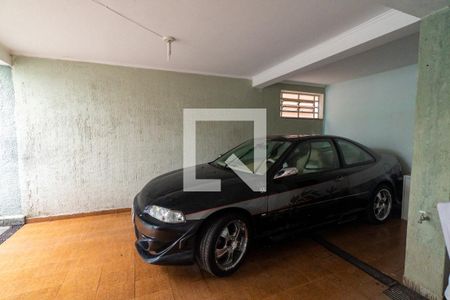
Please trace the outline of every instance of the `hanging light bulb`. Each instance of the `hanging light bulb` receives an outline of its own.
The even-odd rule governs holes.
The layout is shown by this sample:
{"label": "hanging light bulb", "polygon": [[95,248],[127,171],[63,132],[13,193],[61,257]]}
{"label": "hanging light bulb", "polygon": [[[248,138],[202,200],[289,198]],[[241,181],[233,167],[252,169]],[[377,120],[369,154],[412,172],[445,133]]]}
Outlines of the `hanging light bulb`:
{"label": "hanging light bulb", "polygon": [[162,38],[165,43],[166,43],[167,51],[167,61],[170,61],[172,50],[171,46],[172,44],[176,39],[174,37],[170,36],[165,36]]}

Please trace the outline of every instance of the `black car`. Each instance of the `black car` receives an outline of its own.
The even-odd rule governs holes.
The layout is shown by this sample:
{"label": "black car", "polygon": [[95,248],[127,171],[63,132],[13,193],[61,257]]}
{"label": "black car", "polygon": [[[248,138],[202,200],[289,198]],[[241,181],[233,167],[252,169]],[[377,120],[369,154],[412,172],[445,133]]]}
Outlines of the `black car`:
{"label": "black car", "polygon": [[197,261],[200,267],[217,276],[229,275],[238,269],[244,258],[251,240],[255,238],[277,235],[290,230],[307,230],[321,225],[349,220],[358,215],[364,215],[371,223],[382,223],[388,218],[393,208],[399,205],[402,180],[402,172],[398,160],[390,155],[381,155],[356,142],[341,137],[317,135],[309,136],[298,135],[294,136],[271,136],[266,138],[267,160],[267,188],[263,192],[251,190],[225,162],[233,153],[252,171],[254,140],[248,141],[229,151],[210,163],[195,166],[198,179],[221,179],[222,188],[220,192],[183,192],[183,169],[173,171],[158,177],[149,182],[135,198],[132,210],[136,236],[136,250],[146,262],[156,264],[188,264]]}

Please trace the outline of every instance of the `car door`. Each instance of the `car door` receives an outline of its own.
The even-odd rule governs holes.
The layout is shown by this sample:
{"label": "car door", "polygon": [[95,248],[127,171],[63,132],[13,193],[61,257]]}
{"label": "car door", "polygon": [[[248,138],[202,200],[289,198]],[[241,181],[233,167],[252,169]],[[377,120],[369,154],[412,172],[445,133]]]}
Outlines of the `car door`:
{"label": "car door", "polygon": [[346,177],[349,186],[347,195],[342,201],[341,208],[347,212],[351,212],[365,209],[371,188],[372,188],[373,173],[372,169],[376,163],[376,159],[366,150],[352,142],[341,138],[335,138],[336,145],[342,158],[343,168],[343,176]]}
{"label": "car door", "polygon": [[338,154],[333,142],[329,139],[313,139],[313,140],[301,142],[296,146],[281,164],[281,169],[290,168],[297,168],[298,173],[294,175],[272,179],[269,192],[268,201],[268,214],[277,226],[282,228],[289,227],[303,227],[326,222],[336,218],[341,212],[338,205],[339,199],[343,197],[347,191],[348,187],[347,180],[342,174],[341,165]]}

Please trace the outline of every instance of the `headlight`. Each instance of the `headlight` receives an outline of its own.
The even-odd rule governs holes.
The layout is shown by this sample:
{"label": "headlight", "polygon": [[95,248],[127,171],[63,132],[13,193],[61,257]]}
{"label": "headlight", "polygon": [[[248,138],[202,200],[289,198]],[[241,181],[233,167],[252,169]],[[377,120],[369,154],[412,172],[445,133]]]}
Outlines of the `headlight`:
{"label": "headlight", "polygon": [[182,212],[173,210],[158,206],[154,205],[148,205],[150,206],[146,206],[143,212],[149,215],[154,218],[167,223],[180,223],[185,222],[185,218],[183,213]]}

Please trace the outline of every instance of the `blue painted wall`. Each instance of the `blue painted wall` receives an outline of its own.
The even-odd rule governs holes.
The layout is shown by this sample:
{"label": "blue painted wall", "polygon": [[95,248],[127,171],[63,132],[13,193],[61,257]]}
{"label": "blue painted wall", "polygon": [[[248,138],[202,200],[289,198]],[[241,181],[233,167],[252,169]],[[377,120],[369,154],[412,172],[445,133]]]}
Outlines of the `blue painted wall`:
{"label": "blue painted wall", "polygon": [[395,154],[400,160],[405,173],[410,173],[412,160],[413,138],[415,111],[415,104],[417,85],[417,65],[411,65],[405,67],[352,80],[327,86],[326,95],[324,133],[348,137],[379,151]]}

